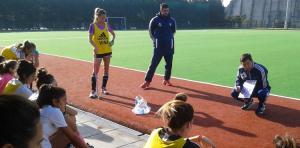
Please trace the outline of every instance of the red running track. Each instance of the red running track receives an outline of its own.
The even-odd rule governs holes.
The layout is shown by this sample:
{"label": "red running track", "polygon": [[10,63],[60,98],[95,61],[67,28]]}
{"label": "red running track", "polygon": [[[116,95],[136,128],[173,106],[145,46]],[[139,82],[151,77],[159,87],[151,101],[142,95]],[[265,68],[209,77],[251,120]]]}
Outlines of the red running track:
{"label": "red running track", "polygon": [[[40,56],[41,66],[48,68],[46,69],[55,76],[59,85],[67,90],[69,104],[79,108],[93,113],[145,133],[150,133],[152,129],[162,126],[161,120],[154,117],[154,114],[160,106],[171,99],[177,92],[183,92],[189,95],[188,102],[192,104],[195,110],[193,129],[189,135],[203,134],[212,139],[218,146],[224,148],[231,147],[252,147],[273,147],[272,140],[275,135],[288,133],[296,138],[300,138],[300,101],[272,96],[268,98],[267,104],[267,108],[264,115],[259,117],[255,115],[255,107],[247,112],[240,109],[241,103],[233,100],[230,96],[230,89],[218,86],[176,79],[171,80],[176,86],[172,87],[162,86],[162,76],[155,76],[150,89],[144,90],[138,87],[143,82],[145,73],[121,68],[111,67],[108,88],[111,94],[106,96],[102,99],[94,100],[88,98],[90,87],[90,80],[92,69],[92,63],[66,58],[44,55]],[[134,98],[138,95],[143,96],[148,102],[152,109],[151,113],[147,115],[136,115],[131,112],[134,104]],[[100,74],[99,78],[103,78]],[[255,99],[256,103],[257,106],[257,99]]]}

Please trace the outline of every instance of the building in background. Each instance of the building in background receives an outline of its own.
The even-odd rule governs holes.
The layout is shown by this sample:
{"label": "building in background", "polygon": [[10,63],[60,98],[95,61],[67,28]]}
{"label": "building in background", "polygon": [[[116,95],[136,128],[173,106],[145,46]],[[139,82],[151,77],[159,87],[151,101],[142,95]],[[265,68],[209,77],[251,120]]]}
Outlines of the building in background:
{"label": "building in background", "polygon": [[[225,10],[226,12],[226,17],[238,17],[242,18],[241,27],[256,27],[279,28],[283,28],[286,17],[287,0],[232,0]],[[300,28],[300,0],[290,0],[288,18],[288,27],[293,28]]]}

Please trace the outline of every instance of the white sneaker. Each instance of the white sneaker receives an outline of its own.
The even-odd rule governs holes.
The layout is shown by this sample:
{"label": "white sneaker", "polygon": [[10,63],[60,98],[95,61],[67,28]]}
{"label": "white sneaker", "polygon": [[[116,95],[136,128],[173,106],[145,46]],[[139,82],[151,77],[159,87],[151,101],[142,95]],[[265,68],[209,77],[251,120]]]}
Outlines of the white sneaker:
{"label": "white sneaker", "polygon": [[109,93],[106,88],[102,88],[102,94],[105,95],[109,95]]}
{"label": "white sneaker", "polygon": [[98,96],[96,92],[94,91],[93,91],[89,94],[89,98],[94,99],[98,98]]}

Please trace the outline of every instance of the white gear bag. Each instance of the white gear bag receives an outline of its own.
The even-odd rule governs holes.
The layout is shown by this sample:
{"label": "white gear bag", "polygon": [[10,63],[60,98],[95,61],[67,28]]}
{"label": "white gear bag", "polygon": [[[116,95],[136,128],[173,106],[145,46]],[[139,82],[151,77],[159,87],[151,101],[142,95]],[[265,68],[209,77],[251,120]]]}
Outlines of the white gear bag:
{"label": "white gear bag", "polygon": [[132,112],[138,115],[148,114],[151,110],[151,106],[150,108],[147,104],[147,102],[144,98],[140,96],[136,96],[135,99],[135,105],[133,109],[132,108]]}

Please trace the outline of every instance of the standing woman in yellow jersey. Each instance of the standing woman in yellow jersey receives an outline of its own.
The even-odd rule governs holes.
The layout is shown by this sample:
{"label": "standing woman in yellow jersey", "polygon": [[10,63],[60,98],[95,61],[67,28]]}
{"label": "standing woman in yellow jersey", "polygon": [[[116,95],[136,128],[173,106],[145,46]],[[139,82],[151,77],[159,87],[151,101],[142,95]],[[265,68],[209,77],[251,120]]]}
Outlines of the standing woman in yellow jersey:
{"label": "standing woman in yellow jersey", "polygon": [[[104,72],[102,82],[102,94],[108,94],[106,87],[109,76],[109,71],[110,59],[112,54],[112,50],[111,46],[114,44],[115,34],[106,21],[106,13],[105,9],[95,8],[94,15],[94,20],[89,29],[89,41],[92,46],[93,46],[94,50],[93,49],[94,55],[94,62],[93,73],[91,78],[92,90],[89,96],[91,98],[98,98],[97,87],[97,78],[102,58],[104,62]],[[113,36],[112,40],[110,40],[110,36],[109,33]]]}

